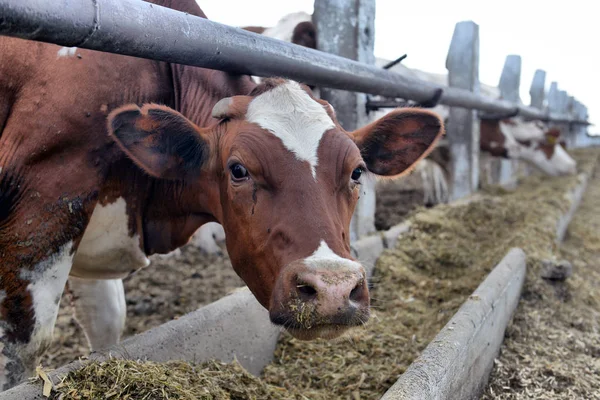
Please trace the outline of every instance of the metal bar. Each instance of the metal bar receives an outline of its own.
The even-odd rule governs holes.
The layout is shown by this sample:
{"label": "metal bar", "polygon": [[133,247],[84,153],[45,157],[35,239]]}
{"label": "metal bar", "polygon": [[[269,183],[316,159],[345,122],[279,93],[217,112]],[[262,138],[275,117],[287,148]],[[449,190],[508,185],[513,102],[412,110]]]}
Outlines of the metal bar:
{"label": "metal bar", "polygon": [[[408,79],[386,70],[315,50],[270,38],[149,3],[134,0],[0,0],[0,34],[32,40],[163,61],[221,70],[228,72],[261,76],[282,76],[317,86],[394,97],[400,97],[422,102],[432,98],[437,85],[414,79]],[[508,112],[518,106],[506,101],[492,99],[458,88],[443,88],[444,92],[440,100],[440,104],[497,113]],[[558,119],[573,120],[566,116],[546,113],[528,106],[519,105],[519,115],[534,119]]]}
{"label": "metal bar", "polygon": [[384,69],[389,69],[401,62],[406,58],[407,58],[407,54],[405,54],[394,60],[389,62],[382,67]]}

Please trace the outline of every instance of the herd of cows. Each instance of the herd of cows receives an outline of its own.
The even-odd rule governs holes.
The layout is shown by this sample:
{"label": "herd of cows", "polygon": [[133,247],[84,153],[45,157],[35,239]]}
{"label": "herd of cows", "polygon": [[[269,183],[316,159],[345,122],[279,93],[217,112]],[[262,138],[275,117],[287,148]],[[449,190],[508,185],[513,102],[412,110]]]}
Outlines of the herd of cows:
{"label": "herd of cows", "polygon": [[[225,240],[232,265],[261,304],[269,311],[270,319],[299,339],[333,338],[369,319],[370,299],[364,268],[350,254],[349,225],[365,176],[399,177],[417,169],[426,175],[434,170],[437,189],[447,173],[447,165],[427,157],[438,149],[448,111],[443,105],[430,110],[413,107],[376,112],[369,124],[349,133],[339,125],[333,106],[318,97],[319,91],[286,79],[228,75],[224,72],[3,37],[0,42],[0,159],[0,384],[5,391],[33,374],[37,362],[50,343],[62,293],[67,283],[74,296],[76,316],[94,350],[117,343],[126,320],[122,278],[149,264],[148,255],[169,253],[186,244],[194,234],[209,251],[216,234]],[[560,132],[541,123],[514,119],[481,121],[481,150],[502,157],[526,160],[551,175],[575,173],[575,163],[560,145]],[[245,29],[315,48],[317,35],[308,14],[294,14],[273,28],[249,27]],[[150,2],[204,17],[195,0],[154,0]],[[445,78],[397,65],[394,71],[446,85]]]}

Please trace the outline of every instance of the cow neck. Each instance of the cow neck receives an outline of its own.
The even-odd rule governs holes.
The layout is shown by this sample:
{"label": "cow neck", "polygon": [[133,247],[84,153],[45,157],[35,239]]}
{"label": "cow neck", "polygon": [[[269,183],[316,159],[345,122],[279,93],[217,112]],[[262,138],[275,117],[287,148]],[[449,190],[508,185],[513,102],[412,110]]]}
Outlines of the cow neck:
{"label": "cow neck", "polygon": [[[147,254],[160,253],[167,253],[185,244],[197,229],[204,223],[217,220],[220,210],[212,210],[211,206],[220,204],[218,197],[218,183],[211,174],[201,181],[206,185],[206,190],[199,191],[191,188],[190,184],[184,181],[170,181],[151,178],[144,174],[133,173],[132,180],[137,183],[133,186],[136,190],[127,194],[130,199],[132,210],[130,221],[131,232],[142,232],[143,247]],[[234,76],[218,71],[173,64],[171,64],[174,105],[175,109],[199,127],[214,126],[217,122],[211,115],[214,106],[221,98],[247,94],[256,86],[249,76]]]}
{"label": "cow neck", "polygon": [[257,86],[248,75],[233,75],[220,71],[175,64],[171,64],[175,106],[174,108],[200,127],[207,127],[217,122],[211,115],[214,105],[221,99],[237,95],[247,95]]}
{"label": "cow neck", "polygon": [[[121,195],[126,199],[128,211],[130,233],[140,233],[144,251],[148,254],[169,252],[185,244],[197,229],[206,222],[215,221],[220,210],[211,210],[210,205],[219,204],[218,193],[218,183],[215,177],[206,176],[206,186],[215,190],[192,190],[189,183],[182,181],[171,181],[152,178],[140,170],[128,159],[123,159],[113,165],[109,174],[108,186],[118,188],[116,193],[110,197]],[[210,126],[218,122],[210,116],[214,105],[224,97],[249,94],[256,85],[249,76],[233,75],[220,71],[176,64],[168,64],[170,71],[170,77],[173,93],[173,103],[169,105],[200,127]],[[194,0],[149,0],[149,2],[201,17],[207,18]]]}

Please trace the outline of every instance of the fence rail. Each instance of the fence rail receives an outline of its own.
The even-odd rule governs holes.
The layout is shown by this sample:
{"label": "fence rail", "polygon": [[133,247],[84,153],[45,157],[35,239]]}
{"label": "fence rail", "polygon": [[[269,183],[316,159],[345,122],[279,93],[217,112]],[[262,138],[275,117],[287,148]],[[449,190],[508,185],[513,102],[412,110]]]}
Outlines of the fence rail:
{"label": "fence rail", "polygon": [[[4,35],[56,44],[69,47],[78,47],[125,55],[259,76],[282,76],[317,86],[407,99],[422,102],[431,99],[440,87],[417,79],[409,79],[389,71],[330,54],[269,38],[167,8],[136,0],[0,0],[0,35]],[[443,87],[440,104],[501,114],[516,113],[528,118],[577,124],[588,124],[586,120],[577,119],[567,114],[545,111],[528,106],[490,98],[454,87]]]}

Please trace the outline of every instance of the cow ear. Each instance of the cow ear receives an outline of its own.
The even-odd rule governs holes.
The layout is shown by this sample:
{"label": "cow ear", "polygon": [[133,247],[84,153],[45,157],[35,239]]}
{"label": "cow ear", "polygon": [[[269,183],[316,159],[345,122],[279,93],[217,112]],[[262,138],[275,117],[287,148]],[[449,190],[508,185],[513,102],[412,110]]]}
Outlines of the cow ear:
{"label": "cow ear", "polygon": [[208,144],[203,138],[199,129],[190,121],[179,113],[167,107],[153,104],[147,104],[140,108],[135,105],[127,105],[114,110],[108,117],[108,126],[109,134],[126,154],[140,167],[152,176],[164,179],[183,179],[199,175],[202,166],[208,157]]}
{"label": "cow ear", "polygon": [[443,123],[438,115],[430,111],[413,108],[396,109],[374,122],[353,132],[352,136],[360,151],[369,171],[378,175],[392,177],[401,175],[410,171],[420,159],[424,158],[434,149],[437,142],[445,133]]}
{"label": "cow ear", "polygon": [[293,32],[292,37],[292,43],[309,48],[316,49],[317,45],[317,38],[316,29],[313,23],[309,21],[305,21],[296,25]]}

